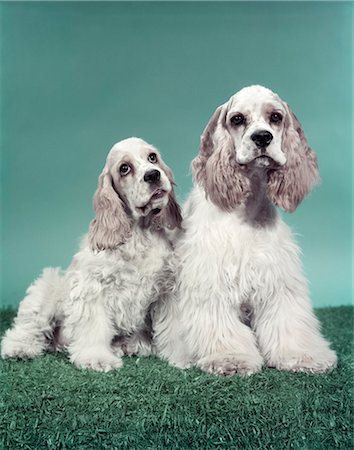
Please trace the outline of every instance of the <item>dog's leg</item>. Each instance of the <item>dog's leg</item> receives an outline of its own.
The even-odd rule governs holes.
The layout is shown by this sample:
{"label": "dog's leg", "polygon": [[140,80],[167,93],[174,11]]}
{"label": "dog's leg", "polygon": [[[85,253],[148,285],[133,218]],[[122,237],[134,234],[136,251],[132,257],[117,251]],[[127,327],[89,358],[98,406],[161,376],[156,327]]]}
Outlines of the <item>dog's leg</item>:
{"label": "dog's leg", "polygon": [[[197,356],[195,364],[204,371],[209,373],[225,375],[232,375],[236,373],[242,375],[248,375],[260,371],[263,363],[263,361],[258,349],[255,337],[251,329],[240,321],[235,310],[225,306],[217,308],[217,310],[207,309],[197,311],[198,320],[194,324],[190,324],[187,344]],[[213,301],[211,299],[208,306],[212,305]]]}
{"label": "dog's leg", "polygon": [[[213,254],[213,248],[206,248],[207,244],[215,241],[211,239],[197,245],[195,249],[186,242],[180,250],[181,258],[176,291],[164,301],[159,303],[153,315],[154,346],[158,355],[166,359],[172,364],[180,368],[187,368],[194,365],[198,366],[205,372],[225,375],[240,374],[249,374],[260,371],[263,362],[252,330],[241,322],[239,309],[242,302],[238,297],[239,294],[233,283],[233,274],[228,276],[221,270],[218,260],[209,258],[209,254]],[[202,255],[198,257],[201,247],[203,251]],[[202,264],[205,257],[206,264]]]}
{"label": "dog's leg", "polygon": [[[164,357],[177,367],[184,368],[194,365],[209,373],[224,375],[232,375],[236,373],[243,375],[248,375],[261,370],[262,364],[262,358],[258,350],[254,334],[251,329],[242,323],[238,316],[237,308],[233,307],[225,298],[208,298],[207,302],[196,298],[194,293],[193,299],[185,297],[185,305],[192,305],[193,309],[181,308],[177,311],[177,306],[173,304],[174,313],[167,314],[168,323],[161,319],[155,326],[155,340],[159,355]],[[210,292],[198,292],[203,295],[207,297]]]}
{"label": "dog's leg", "polygon": [[184,340],[182,334],[181,317],[180,312],[175,295],[171,295],[157,303],[152,310],[153,345],[152,349],[154,354],[169,361],[169,363],[179,368],[184,369],[189,368],[193,362],[193,357],[184,343]]}
{"label": "dog's leg", "polygon": [[28,288],[26,296],[20,304],[17,316],[15,319],[13,327],[6,332],[2,341],[1,350],[1,354],[3,358],[33,358],[43,353],[52,338],[53,328],[55,324],[55,318],[59,313],[58,308],[63,296],[64,288],[64,282],[62,277],[60,276],[59,269],[48,268],[43,271],[41,276]]}
{"label": "dog's leg", "polygon": [[[337,357],[334,351],[330,349],[329,343],[323,338],[320,332],[320,325],[313,312],[309,299],[306,280],[302,274],[300,264],[296,257],[292,254],[291,267],[285,261],[277,266],[276,271],[280,272],[281,279],[276,281],[267,293],[263,292],[258,293],[259,297],[254,316],[254,327],[261,351],[267,365],[281,370],[315,372],[325,372],[336,366]],[[272,278],[269,273],[267,279]]]}
{"label": "dog's leg", "polygon": [[64,332],[69,343],[68,350],[70,355],[70,359],[78,368],[89,369],[105,372],[122,367],[122,360],[118,354],[114,354],[111,344],[116,331],[112,320],[110,320],[108,313],[104,306],[104,299],[97,293],[93,293],[86,292],[85,298],[79,298],[74,301],[68,306]]}

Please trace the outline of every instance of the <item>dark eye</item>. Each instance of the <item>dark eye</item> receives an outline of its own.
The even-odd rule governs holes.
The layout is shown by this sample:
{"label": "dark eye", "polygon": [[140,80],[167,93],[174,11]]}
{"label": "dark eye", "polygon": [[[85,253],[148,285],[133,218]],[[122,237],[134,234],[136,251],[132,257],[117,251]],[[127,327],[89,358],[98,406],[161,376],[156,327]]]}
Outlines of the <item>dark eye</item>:
{"label": "dark eye", "polygon": [[230,121],[232,125],[237,126],[244,124],[245,120],[245,118],[243,114],[240,113],[235,115],[230,119]]}
{"label": "dark eye", "polygon": [[157,157],[156,153],[150,153],[148,157],[148,161],[152,163],[156,163],[157,161]]}
{"label": "dark eye", "polygon": [[270,118],[270,122],[274,123],[278,123],[282,121],[282,115],[280,113],[274,112],[272,112]]}
{"label": "dark eye", "polygon": [[122,164],[120,167],[120,174],[124,176],[128,174],[131,170],[131,167],[127,164]]}

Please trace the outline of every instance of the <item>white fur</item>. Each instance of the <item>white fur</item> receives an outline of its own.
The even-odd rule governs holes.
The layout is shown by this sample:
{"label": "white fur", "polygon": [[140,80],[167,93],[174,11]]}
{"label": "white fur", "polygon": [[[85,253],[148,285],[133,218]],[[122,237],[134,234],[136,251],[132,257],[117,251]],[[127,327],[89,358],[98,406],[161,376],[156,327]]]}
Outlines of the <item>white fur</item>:
{"label": "white fur", "polygon": [[[336,356],[320,333],[319,324],[311,308],[306,280],[303,274],[299,257],[299,251],[291,232],[267,197],[267,172],[265,166],[257,163],[258,152],[254,148],[252,157],[246,152],[247,147],[242,138],[232,137],[237,159],[240,150],[245,157],[241,160],[251,162],[244,170],[249,180],[251,195],[232,210],[227,210],[211,201],[203,181],[195,186],[184,208],[184,232],[176,245],[177,284],[175,298],[161,304],[155,319],[155,343],[159,354],[178,367],[184,368],[194,365],[207,372],[219,374],[248,374],[259,371],[263,364],[283,370],[296,371],[325,372],[336,365]],[[232,98],[227,106],[231,110],[235,103],[243,113],[248,100],[251,131],[259,127],[260,117],[258,113],[266,100],[274,100],[269,91],[259,87],[251,87],[241,94],[241,105]],[[227,142],[226,133],[230,133],[212,118],[211,125],[201,137],[208,141],[201,150],[213,156],[213,150],[205,149],[206,145],[219,145],[214,152],[223,153],[222,142]],[[287,151],[280,142],[283,134],[273,129],[275,137],[273,150],[268,150],[268,156],[276,155],[283,158],[277,162],[279,166],[285,164],[284,157]],[[243,127],[244,135],[250,136],[247,127]],[[269,127],[264,121],[262,129]]]}
{"label": "white fur", "polygon": [[[12,357],[31,358],[42,354],[45,350],[67,348],[72,362],[79,368],[88,368],[100,371],[107,371],[121,367],[123,350],[127,348],[127,353],[132,354],[141,351],[144,355],[151,351],[149,315],[149,310],[154,303],[159,301],[171,284],[171,272],[169,266],[169,258],[172,252],[171,245],[163,229],[157,230],[151,227],[142,225],[138,211],[135,207],[147,204],[156,187],[149,187],[143,180],[144,173],[152,166],[146,160],[146,156],[153,148],[140,139],[132,138],[117,144],[110,153],[104,170],[109,171],[113,180],[125,198],[126,208],[131,208],[130,212],[125,213],[130,221],[130,235],[123,244],[99,251],[92,249],[88,237],[82,239],[81,247],[66,272],[62,274],[59,269],[46,268],[40,277],[28,288],[27,295],[20,304],[18,313],[12,328],[7,331],[3,339],[1,353],[3,358]],[[134,165],[134,177],[125,183],[126,187],[119,182],[115,172],[126,156]],[[167,202],[163,197],[152,201],[144,211],[145,219],[148,210],[159,206],[163,209]],[[160,187],[166,190],[166,196],[171,190],[171,183],[162,169]]]}

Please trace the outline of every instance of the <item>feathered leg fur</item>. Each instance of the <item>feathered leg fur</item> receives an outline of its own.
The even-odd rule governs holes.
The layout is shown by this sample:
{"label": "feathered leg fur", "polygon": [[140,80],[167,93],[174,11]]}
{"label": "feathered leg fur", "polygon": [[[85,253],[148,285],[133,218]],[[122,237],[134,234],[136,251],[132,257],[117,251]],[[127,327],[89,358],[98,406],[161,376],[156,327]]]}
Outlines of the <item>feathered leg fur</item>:
{"label": "feathered leg fur", "polygon": [[61,319],[61,303],[64,293],[64,282],[59,269],[51,268],[46,268],[38,279],[28,288],[26,296],[20,304],[18,314],[12,327],[6,332],[2,342],[1,354],[3,358],[9,357],[26,358],[32,358],[41,354],[46,350],[50,343],[56,322]]}
{"label": "feathered leg fur", "polygon": [[272,280],[272,284],[265,285],[256,293],[254,301],[254,320],[252,325],[257,337],[259,347],[267,366],[276,368],[280,370],[318,372],[324,372],[336,366],[337,357],[334,351],[330,349],[329,344],[321,335],[319,322],[313,312],[309,297],[306,279],[303,275],[296,244],[292,240],[289,232],[289,238],[279,249],[281,256],[281,260],[269,262],[265,268],[263,275],[264,279]]}

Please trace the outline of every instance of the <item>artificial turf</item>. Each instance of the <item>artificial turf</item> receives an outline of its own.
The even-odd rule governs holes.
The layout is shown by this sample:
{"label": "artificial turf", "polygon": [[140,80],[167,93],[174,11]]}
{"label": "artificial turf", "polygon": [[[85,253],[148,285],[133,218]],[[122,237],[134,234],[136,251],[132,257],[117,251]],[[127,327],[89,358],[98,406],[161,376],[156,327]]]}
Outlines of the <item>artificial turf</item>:
{"label": "artificial turf", "polygon": [[[316,311],[323,325],[323,332],[330,340],[339,357],[338,368],[329,374],[287,373],[265,368],[261,373],[244,378],[238,376],[220,377],[205,374],[196,369],[179,370],[154,357],[145,358],[125,357],[123,369],[106,374],[76,369],[68,360],[66,354],[49,354],[31,361],[1,361],[0,434],[0,449],[20,449],[184,449],[353,449],[353,362],[352,353],[353,331],[353,307],[344,307],[320,309]],[[14,311],[4,310],[0,313],[2,334],[9,325],[14,315]]]}

